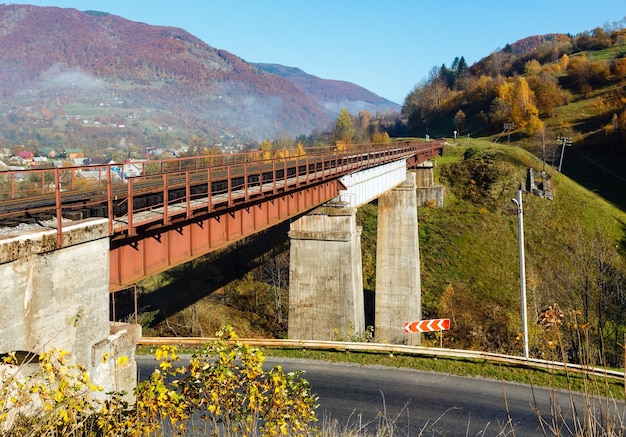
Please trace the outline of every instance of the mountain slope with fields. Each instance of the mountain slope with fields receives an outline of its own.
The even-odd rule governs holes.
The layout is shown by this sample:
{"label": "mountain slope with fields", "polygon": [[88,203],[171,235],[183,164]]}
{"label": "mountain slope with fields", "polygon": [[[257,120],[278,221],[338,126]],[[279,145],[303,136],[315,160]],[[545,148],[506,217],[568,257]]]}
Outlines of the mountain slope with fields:
{"label": "mountain slope with fields", "polygon": [[[169,146],[197,135],[212,144],[231,142],[245,143],[283,136],[294,137],[329,130],[343,103],[350,104],[352,110],[365,109],[372,111],[399,107],[353,84],[308,77],[296,84],[276,74],[272,74],[226,51],[217,49],[180,28],[156,26],[135,22],[104,12],[24,5],[1,4],[0,9],[0,124],[2,146],[86,147],[99,139],[111,146],[128,145]],[[328,106],[330,94],[335,108]]]}

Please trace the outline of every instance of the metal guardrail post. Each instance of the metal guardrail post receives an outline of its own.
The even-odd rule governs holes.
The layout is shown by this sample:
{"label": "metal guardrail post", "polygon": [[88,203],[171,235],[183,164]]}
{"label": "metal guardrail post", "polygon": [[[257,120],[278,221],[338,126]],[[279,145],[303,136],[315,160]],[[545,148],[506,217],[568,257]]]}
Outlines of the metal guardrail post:
{"label": "metal guardrail post", "polygon": [[[57,247],[61,248],[63,243],[62,224],[62,212],[61,195],[60,172],[59,168],[55,167],[54,171],[55,185],[55,198],[56,210],[57,232]],[[45,181],[45,176],[43,178]]]}
{"label": "metal guardrail post", "polygon": [[227,192],[228,205],[231,206],[233,205],[232,194],[232,183],[231,166],[227,166],[227,188],[228,194]]}
{"label": "metal guardrail post", "polygon": [[127,180],[127,197],[128,219],[128,236],[135,236],[135,231],[133,221],[133,213],[134,205],[133,194],[134,196],[133,189],[133,178],[129,177]]}
{"label": "metal guardrail post", "polygon": [[112,173],[111,165],[106,167],[107,173],[106,179],[107,183],[107,213],[108,217],[109,235],[113,234],[114,228],[114,219],[113,198],[112,181],[112,177],[111,173]]}
{"label": "metal guardrail post", "polygon": [[211,171],[211,167],[207,167],[207,204],[208,212],[210,212],[213,210],[212,205],[213,207],[212,194],[212,188]]}
{"label": "metal guardrail post", "polygon": [[168,187],[169,181],[168,174],[164,172],[163,177],[163,214],[163,218],[164,224],[170,224],[168,209],[169,205],[169,185]]}
{"label": "metal guardrail post", "polygon": [[186,194],[186,218],[188,219],[192,217],[191,208],[191,198],[190,176],[190,172],[189,170],[185,172]]}

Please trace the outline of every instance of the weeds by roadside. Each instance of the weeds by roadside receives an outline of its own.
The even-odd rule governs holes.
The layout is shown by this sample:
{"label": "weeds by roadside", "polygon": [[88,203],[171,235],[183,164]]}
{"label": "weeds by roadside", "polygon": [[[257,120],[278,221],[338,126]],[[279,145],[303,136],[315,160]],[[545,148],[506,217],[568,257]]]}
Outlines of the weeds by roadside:
{"label": "weeds by roadside", "polygon": [[[203,435],[236,437],[241,436],[407,437],[438,435],[450,410],[443,411],[439,417],[422,424],[412,424],[410,433],[404,422],[409,420],[408,406],[392,415],[386,408],[385,395],[381,392],[382,408],[375,423],[364,423],[361,415],[356,415],[347,423],[341,424],[326,416],[320,423],[315,413],[317,400],[301,372],[286,373],[279,366],[265,372],[262,368],[264,357],[262,351],[241,342],[232,328],[226,327],[217,332],[217,339],[192,355],[188,366],[180,366],[177,347],[165,346],[154,351],[159,365],[149,379],[138,384],[135,403],[128,403],[123,393],[102,394],[100,387],[93,385],[82,367],[70,364],[68,353],[58,350],[51,351],[28,364],[20,364],[14,353],[4,359],[0,389],[0,437],[26,436],[75,437],[120,436]],[[564,377],[569,384],[570,405],[559,405],[554,388],[548,414],[533,404],[539,428],[544,436],[625,437],[624,404],[612,396],[606,380],[590,376],[566,373]],[[479,435],[516,436],[514,417],[510,417],[506,397],[503,407],[507,411],[508,421],[490,429],[485,428]],[[575,391],[573,381],[580,378],[582,390]],[[125,363],[122,357],[116,364],[122,367]]]}
{"label": "weeds by roadside", "polygon": [[0,437],[65,436],[77,437],[114,436],[161,436],[166,429],[177,435],[189,434],[233,437],[257,435],[276,436],[282,435],[303,436],[316,434],[316,398],[311,394],[308,382],[297,372],[286,373],[278,366],[268,371],[261,369],[265,358],[260,350],[241,343],[232,327],[226,327],[217,332],[217,339],[206,346],[203,351],[193,355],[188,367],[178,366],[177,348],[170,346],[161,347],[155,353],[160,365],[147,380],[139,383],[136,390],[136,401],[132,404],[124,400],[124,393],[112,393],[102,396],[101,388],[90,383],[88,375],[82,367],[70,364],[68,352],[55,350],[41,356],[35,369],[28,371],[15,359],[15,355],[9,355],[1,366],[2,380],[0,387]]}

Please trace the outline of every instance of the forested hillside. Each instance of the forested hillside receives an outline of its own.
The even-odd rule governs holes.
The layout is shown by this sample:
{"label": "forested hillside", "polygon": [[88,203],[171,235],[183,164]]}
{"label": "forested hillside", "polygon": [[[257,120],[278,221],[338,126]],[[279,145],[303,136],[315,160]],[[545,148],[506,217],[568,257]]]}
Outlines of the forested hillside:
{"label": "forested hillside", "polygon": [[[418,85],[405,99],[403,113],[407,119],[409,132],[416,136],[447,137],[460,136],[485,137],[500,143],[514,144],[526,148],[550,164],[562,167],[563,172],[591,189],[600,192],[608,199],[626,209],[626,199],[620,194],[626,187],[626,174],[623,170],[626,157],[626,32],[624,20],[577,35],[554,34],[528,37],[492,53],[469,67],[462,56],[454,59],[450,66],[433,67],[428,78]],[[573,146],[564,151],[564,143]]]}
{"label": "forested hillside", "polygon": [[[450,136],[455,129],[459,135],[486,136],[510,131],[520,136],[532,137],[546,130],[547,136],[576,133],[586,140],[588,136],[607,126],[614,129],[607,134],[623,135],[626,128],[626,116],[624,112],[624,87],[626,79],[626,30],[620,29],[609,32],[598,28],[590,32],[576,36],[554,35],[527,38],[490,55],[470,67],[466,63],[463,57],[455,59],[449,68],[444,65],[433,68],[428,79],[417,87],[406,97],[404,113],[408,118],[410,129],[421,136],[428,133],[432,136]],[[595,113],[585,115],[596,118],[593,127],[587,119],[582,125],[569,126],[558,116],[563,107],[593,97],[597,98]],[[571,125],[577,120],[568,120]]]}

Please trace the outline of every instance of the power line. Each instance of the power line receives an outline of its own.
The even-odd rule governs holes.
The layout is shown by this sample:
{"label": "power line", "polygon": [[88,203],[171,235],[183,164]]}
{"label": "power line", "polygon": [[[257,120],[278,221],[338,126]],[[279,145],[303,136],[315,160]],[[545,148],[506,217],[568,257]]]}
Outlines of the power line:
{"label": "power line", "polygon": [[576,148],[573,147],[572,149],[585,159],[608,174],[616,178],[625,183],[626,183],[626,178],[623,177],[608,169],[595,161],[580,151]]}

